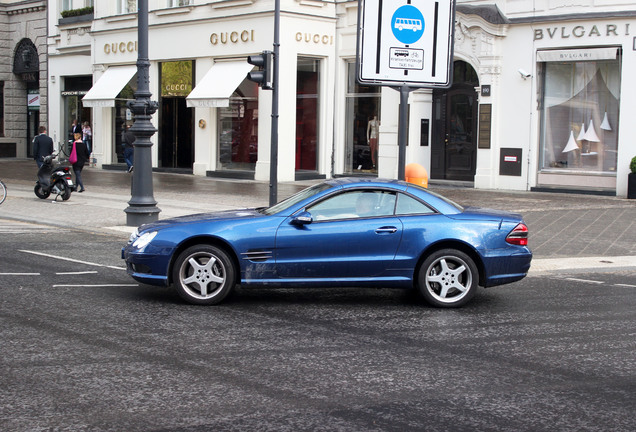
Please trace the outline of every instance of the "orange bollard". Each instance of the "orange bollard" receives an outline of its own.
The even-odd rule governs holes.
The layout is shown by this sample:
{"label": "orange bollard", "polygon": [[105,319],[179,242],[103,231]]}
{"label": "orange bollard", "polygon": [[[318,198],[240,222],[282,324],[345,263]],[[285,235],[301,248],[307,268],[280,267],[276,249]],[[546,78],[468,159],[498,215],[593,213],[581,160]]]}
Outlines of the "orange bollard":
{"label": "orange bollard", "polygon": [[405,166],[405,181],[422,186],[426,188],[428,187],[428,176],[427,172],[425,168],[419,164],[415,163],[412,163]]}

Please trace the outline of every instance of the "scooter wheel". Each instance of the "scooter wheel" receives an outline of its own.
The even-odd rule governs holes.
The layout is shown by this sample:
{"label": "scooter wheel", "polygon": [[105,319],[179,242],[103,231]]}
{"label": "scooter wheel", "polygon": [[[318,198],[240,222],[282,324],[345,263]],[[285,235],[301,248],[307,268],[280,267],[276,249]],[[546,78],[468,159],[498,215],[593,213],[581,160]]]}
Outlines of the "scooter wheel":
{"label": "scooter wheel", "polygon": [[71,189],[65,182],[60,180],[56,184],[57,188],[61,191],[60,195],[63,201],[65,201],[69,199],[71,195]]}
{"label": "scooter wheel", "polygon": [[35,184],[34,191],[34,192],[37,197],[41,199],[45,199],[49,197],[50,193],[50,191],[46,190],[44,190],[41,186],[39,182]]}

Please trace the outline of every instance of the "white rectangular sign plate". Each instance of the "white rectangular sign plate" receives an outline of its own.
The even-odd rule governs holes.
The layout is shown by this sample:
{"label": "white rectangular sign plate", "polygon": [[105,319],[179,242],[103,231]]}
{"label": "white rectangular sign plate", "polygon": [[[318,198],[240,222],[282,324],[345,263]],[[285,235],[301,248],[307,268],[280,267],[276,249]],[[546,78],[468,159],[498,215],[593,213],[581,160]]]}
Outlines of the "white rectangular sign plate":
{"label": "white rectangular sign plate", "polygon": [[358,81],[365,84],[386,85],[393,86],[406,85],[410,87],[449,87],[451,83],[455,5],[455,0],[359,0],[358,39],[357,57],[358,65]]}

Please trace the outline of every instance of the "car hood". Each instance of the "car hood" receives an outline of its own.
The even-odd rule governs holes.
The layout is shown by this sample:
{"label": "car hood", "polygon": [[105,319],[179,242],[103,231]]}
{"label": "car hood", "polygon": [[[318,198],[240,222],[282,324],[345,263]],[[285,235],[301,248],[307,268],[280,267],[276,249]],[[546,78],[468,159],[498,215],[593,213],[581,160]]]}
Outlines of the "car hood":
{"label": "car hood", "polygon": [[249,218],[264,217],[264,215],[254,208],[249,209],[228,210],[195,214],[177,217],[163,220],[140,226],[138,231],[144,231],[161,229],[169,226],[173,227],[178,225],[193,224],[204,222]]}
{"label": "car hood", "polygon": [[456,214],[448,215],[449,218],[458,220],[477,219],[494,220],[498,221],[500,220],[514,222],[521,222],[523,218],[520,214],[501,210],[477,207],[465,207],[463,212]]}

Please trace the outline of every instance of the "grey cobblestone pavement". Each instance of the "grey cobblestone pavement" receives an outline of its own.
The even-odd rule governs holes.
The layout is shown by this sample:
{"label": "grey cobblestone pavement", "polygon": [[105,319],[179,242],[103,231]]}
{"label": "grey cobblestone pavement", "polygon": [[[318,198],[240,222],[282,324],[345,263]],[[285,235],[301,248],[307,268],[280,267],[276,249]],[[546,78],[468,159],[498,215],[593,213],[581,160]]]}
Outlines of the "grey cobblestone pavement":
{"label": "grey cobblestone pavement", "polygon": [[[562,267],[575,268],[580,265],[607,267],[636,267],[636,201],[614,197],[563,193],[485,190],[432,183],[429,188],[461,204],[502,209],[522,213],[530,231],[530,245],[535,257],[532,268],[541,270],[543,263],[549,269]],[[0,159],[0,177],[8,187],[8,198],[0,207],[0,218],[99,232],[119,232],[125,237],[133,228],[127,227],[125,210],[130,199],[130,175],[124,171],[114,171],[88,167],[84,169],[83,176],[86,192],[81,194],[75,192],[67,202],[38,199],[33,192],[35,181],[36,166],[32,160]],[[155,172],[153,176],[154,197],[161,211],[159,219],[187,214],[225,209],[264,206],[268,204],[269,190],[267,182],[219,179],[183,174]],[[282,199],[314,182],[279,183],[277,196]]]}

